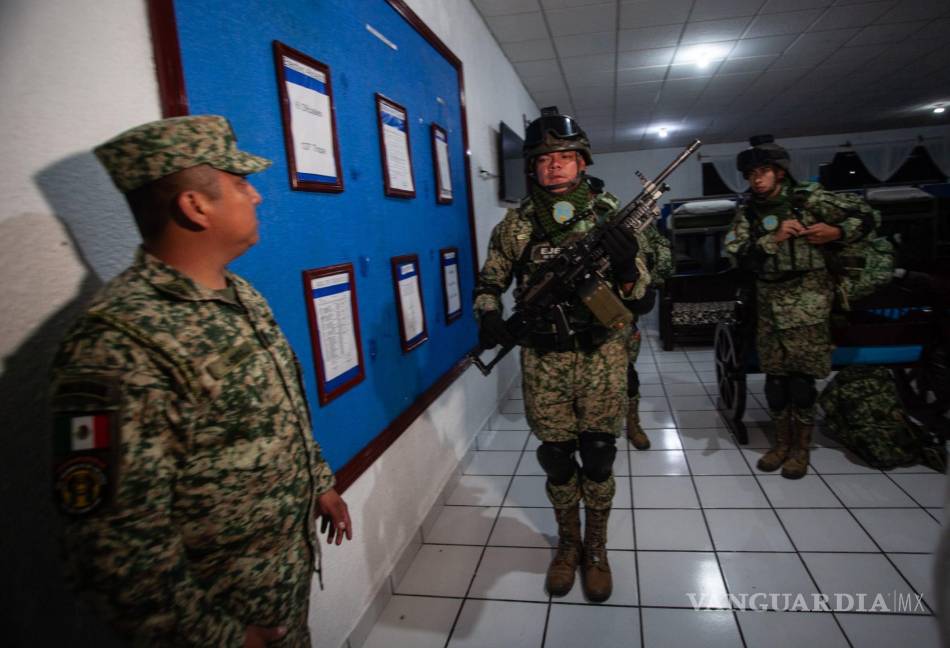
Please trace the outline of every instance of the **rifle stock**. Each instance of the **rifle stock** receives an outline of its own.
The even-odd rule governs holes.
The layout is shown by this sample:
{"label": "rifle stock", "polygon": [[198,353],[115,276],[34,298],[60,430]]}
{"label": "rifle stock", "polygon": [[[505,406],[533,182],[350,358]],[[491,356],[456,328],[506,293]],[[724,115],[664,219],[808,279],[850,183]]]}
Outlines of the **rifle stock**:
{"label": "rifle stock", "polygon": [[[665,179],[700,147],[701,143],[697,138],[688,146],[650,182],[640,172],[636,172],[644,186],[637,197],[624,206],[604,224],[594,228],[581,240],[561,250],[558,255],[542,264],[529,278],[524,288],[516,291],[515,311],[504,323],[516,344],[502,347],[491,361],[486,364],[479,357],[485,349],[480,349],[469,354],[473,363],[486,377],[500,360],[530,333],[532,323],[545,318],[574,295],[585,295],[584,302],[590,304],[586,295],[601,288],[595,282],[603,282],[603,275],[610,263],[602,243],[605,232],[616,226],[638,234],[655,220],[657,200],[669,189]],[[605,326],[616,328],[626,325],[613,317]],[[600,313],[591,306],[591,310],[600,318]]]}

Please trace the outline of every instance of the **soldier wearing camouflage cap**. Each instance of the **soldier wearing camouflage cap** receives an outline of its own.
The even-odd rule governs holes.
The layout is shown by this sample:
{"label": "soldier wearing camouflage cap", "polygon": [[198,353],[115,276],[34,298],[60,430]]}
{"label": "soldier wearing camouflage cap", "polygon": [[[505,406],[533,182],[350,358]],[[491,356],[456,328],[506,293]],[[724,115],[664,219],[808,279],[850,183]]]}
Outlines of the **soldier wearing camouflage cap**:
{"label": "soldier wearing camouflage cap", "polygon": [[775,445],[756,464],[761,471],[773,471],[781,467],[783,477],[797,479],[807,473],[817,394],[815,381],[830,374],[833,347],[830,334],[830,317],[836,288],[828,267],[828,259],[843,243],[852,243],[869,235],[874,228],[873,210],[858,198],[834,195],[815,183],[795,183],[789,175],[789,154],[768,135],[750,138],[751,147],[739,153],[736,165],[750,183],[750,196],[738,210],[732,226],[725,236],[725,250],[742,266],[754,273],[757,305],[756,342],[760,368],[766,374],[765,395],[775,430]]}
{"label": "soldier wearing camouflage cap", "polygon": [[94,151],[127,199],[144,241],[132,266],[109,283],[65,337],[52,368],[52,407],[55,420],[54,493],[65,518],[65,540],[72,582],[132,643],[165,646],[311,646],[307,622],[311,580],[320,558],[315,519],[321,516],[331,542],[353,537],[347,506],[334,489],[334,476],[314,441],[297,360],[262,295],[225,266],[258,241],[256,209],[262,198],[244,176],[267,168],[271,161],[239,150],[229,122],[218,115],[171,118],[132,128]]}
{"label": "soldier wearing camouflage cap", "polygon": [[[605,329],[581,302],[564,305],[565,322],[545,321],[523,341],[521,359],[526,416],[530,429],[540,441],[537,458],[547,476],[546,491],[558,521],[559,545],[547,572],[546,587],[552,596],[564,596],[572,589],[580,561],[583,589],[589,600],[604,601],[612,594],[612,579],[606,551],[607,523],[615,489],[612,466],[626,406],[626,333]],[[515,280],[520,290],[530,289],[526,281],[540,264],[611,216],[619,208],[619,200],[603,190],[603,184],[583,173],[592,160],[588,138],[574,119],[549,106],[527,128],[523,151],[530,183],[529,193],[517,208],[509,210],[492,232],[487,257],[476,284],[474,309],[479,321],[480,344],[485,348],[512,342],[503,320],[501,296]],[[606,240],[616,292],[631,305],[643,297],[650,280],[638,240],[617,227]],[[585,534],[581,541],[579,503],[583,499],[586,511]]]}

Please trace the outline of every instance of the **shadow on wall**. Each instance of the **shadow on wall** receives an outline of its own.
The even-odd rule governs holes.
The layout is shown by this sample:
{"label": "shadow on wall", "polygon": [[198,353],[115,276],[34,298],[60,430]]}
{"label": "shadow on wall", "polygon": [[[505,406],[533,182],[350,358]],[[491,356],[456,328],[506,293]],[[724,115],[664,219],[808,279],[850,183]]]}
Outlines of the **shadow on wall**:
{"label": "shadow on wall", "polygon": [[[63,250],[63,266],[47,269],[54,274],[65,268],[76,270],[66,257],[77,257],[84,275],[77,292],[60,309],[50,313],[12,354],[3,359],[3,371],[0,377],[0,411],[8,413],[4,416],[4,477],[0,482],[4,529],[0,551],[4,581],[0,603],[8,620],[3,643],[9,646],[117,646],[122,644],[101,621],[77,603],[75,596],[66,589],[64,567],[60,546],[61,520],[51,498],[51,425],[47,400],[49,367],[62,336],[102,284],[127,265],[139,240],[124,200],[91,153],[73,155],[40,171],[34,179],[68,234],[69,243],[58,240],[42,241],[47,246]],[[21,218],[0,223],[0,241],[16,241],[15,232],[2,232],[23,224]],[[26,260],[37,251],[12,247],[17,243],[9,243],[5,252]],[[36,303],[43,304],[42,294]]]}

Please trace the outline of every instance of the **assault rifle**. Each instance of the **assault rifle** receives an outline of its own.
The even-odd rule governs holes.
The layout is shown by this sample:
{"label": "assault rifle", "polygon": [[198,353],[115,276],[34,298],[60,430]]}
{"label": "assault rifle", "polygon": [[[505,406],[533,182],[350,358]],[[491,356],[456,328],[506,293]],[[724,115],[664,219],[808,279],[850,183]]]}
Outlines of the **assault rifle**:
{"label": "assault rifle", "polygon": [[582,239],[560,250],[556,256],[548,260],[535,270],[524,284],[515,291],[515,306],[513,314],[505,321],[505,326],[515,343],[503,347],[487,365],[480,358],[482,348],[469,354],[473,362],[486,377],[498,362],[527,336],[535,323],[552,318],[559,334],[569,335],[571,331],[565,309],[566,302],[577,295],[605,327],[620,330],[632,323],[632,315],[613,290],[608,280],[610,264],[608,254],[602,242],[607,231],[618,227],[630,232],[638,233],[655,221],[657,200],[670,188],[665,182],[666,178],[700,147],[701,143],[697,138],[687,147],[653,180],[649,182],[638,170],[637,175],[644,187],[637,197],[623,207],[606,222],[594,228]]}

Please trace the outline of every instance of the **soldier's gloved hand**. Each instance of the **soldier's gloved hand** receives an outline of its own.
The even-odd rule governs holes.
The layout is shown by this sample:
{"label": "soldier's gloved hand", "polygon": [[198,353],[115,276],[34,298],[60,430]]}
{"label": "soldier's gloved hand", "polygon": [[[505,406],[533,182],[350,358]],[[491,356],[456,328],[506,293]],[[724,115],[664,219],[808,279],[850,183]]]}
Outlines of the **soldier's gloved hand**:
{"label": "soldier's gloved hand", "polygon": [[639,275],[635,262],[639,247],[636,238],[633,234],[629,234],[619,227],[615,227],[606,231],[603,241],[604,246],[608,254],[612,270],[616,279],[622,283],[635,282]]}
{"label": "soldier's gloved hand", "polygon": [[497,345],[508,346],[514,346],[516,342],[507,329],[501,314],[499,310],[493,310],[484,312],[480,318],[479,335],[479,340],[480,346],[484,349],[490,349]]}

